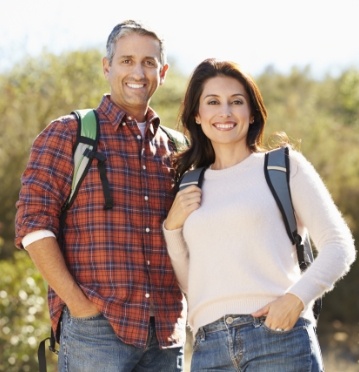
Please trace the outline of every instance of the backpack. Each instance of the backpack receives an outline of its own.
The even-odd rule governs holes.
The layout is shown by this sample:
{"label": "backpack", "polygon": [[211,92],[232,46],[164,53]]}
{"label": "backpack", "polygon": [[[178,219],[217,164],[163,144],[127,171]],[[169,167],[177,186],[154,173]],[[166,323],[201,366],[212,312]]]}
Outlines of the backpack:
{"label": "backpack", "polygon": [[[297,225],[292,202],[291,197],[289,180],[290,176],[289,151],[289,147],[282,147],[265,153],[264,170],[265,178],[281,213],[288,236],[292,244],[296,245],[297,256],[299,265],[302,272],[306,270],[314,259],[310,239],[307,234],[304,241],[297,231]],[[203,181],[204,173],[207,167],[202,167],[186,172],[182,177],[179,184],[179,191],[191,185],[196,185],[201,188]],[[313,308],[314,318],[318,320],[322,305],[322,299],[318,298],[314,303]]]}
{"label": "backpack", "polygon": [[[66,216],[66,212],[72,205],[77,195],[79,189],[91,165],[93,158],[98,160],[97,166],[99,171],[104,197],[104,210],[110,210],[113,206],[113,200],[110,192],[110,188],[106,173],[105,163],[106,159],[105,154],[97,152],[97,147],[100,131],[98,116],[94,109],[82,109],[71,112],[76,116],[78,123],[77,137],[73,152],[74,168],[71,190],[70,194],[63,206],[60,218],[60,224],[64,222]],[[38,352],[39,372],[47,372],[45,350],[45,344],[47,340],[50,340],[49,350],[57,354],[56,343],[56,337],[51,327],[51,332],[50,336],[41,341],[38,348]],[[181,133],[173,129],[160,125],[159,128],[166,134],[176,151],[186,147],[189,145],[188,139]]]}

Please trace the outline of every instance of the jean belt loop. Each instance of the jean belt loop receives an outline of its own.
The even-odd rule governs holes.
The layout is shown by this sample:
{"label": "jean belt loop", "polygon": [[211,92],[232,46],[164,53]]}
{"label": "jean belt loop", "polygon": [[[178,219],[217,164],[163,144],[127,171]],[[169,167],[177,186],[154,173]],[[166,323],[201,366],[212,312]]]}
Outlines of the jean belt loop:
{"label": "jean belt loop", "polygon": [[200,327],[197,332],[197,337],[202,341],[206,340],[205,339],[205,332],[204,327]]}
{"label": "jean belt loop", "polygon": [[256,328],[260,327],[264,321],[265,318],[261,317],[253,317],[253,326]]}

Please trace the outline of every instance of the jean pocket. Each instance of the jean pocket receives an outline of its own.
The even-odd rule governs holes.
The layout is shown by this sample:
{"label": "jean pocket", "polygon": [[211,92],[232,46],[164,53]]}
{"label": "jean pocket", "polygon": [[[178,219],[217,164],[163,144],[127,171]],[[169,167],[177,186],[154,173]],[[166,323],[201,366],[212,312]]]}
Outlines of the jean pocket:
{"label": "jean pocket", "polygon": [[93,320],[98,318],[103,315],[101,314],[103,313],[99,312],[95,313],[95,314],[83,317],[79,317],[71,315],[70,311],[69,314],[69,315],[71,319],[76,320],[80,320],[78,321],[85,320],[83,321],[88,320]]}
{"label": "jean pocket", "polygon": [[288,330],[279,330],[270,328],[264,323],[262,323],[262,326],[264,330],[272,334],[281,335],[282,333],[282,335],[295,332],[300,330],[304,330],[307,328],[309,321],[308,321],[303,318],[299,318],[293,328]]}

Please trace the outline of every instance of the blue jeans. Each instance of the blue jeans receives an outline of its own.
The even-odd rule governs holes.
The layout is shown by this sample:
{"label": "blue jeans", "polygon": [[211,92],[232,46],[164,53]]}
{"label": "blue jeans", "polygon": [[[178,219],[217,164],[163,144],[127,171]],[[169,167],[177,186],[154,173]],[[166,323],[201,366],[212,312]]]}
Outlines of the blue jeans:
{"label": "blue jeans", "polygon": [[200,328],[195,337],[191,366],[191,372],[207,371],[285,372],[313,372],[323,371],[322,357],[316,333],[313,326],[308,320],[300,318],[292,330],[282,332],[269,329],[264,324],[264,318],[255,318],[250,315],[227,315],[204,327]]}
{"label": "blue jeans", "polygon": [[160,349],[158,343],[155,332],[154,320],[152,317],[150,322],[148,339],[146,347],[142,349],[124,343],[117,337],[109,323],[101,314],[87,318],[76,318],[71,316],[66,308],[63,313],[58,366],[58,372],[144,372],[172,372],[183,371],[183,348],[178,348]]}

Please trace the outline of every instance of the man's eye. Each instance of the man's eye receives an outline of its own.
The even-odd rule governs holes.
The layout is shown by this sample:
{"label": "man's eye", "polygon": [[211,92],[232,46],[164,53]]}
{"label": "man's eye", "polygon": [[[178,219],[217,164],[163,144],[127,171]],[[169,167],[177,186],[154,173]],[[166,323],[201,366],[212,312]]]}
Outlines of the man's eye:
{"label": "man's eye", "polygon": [[148,66],[155,67],[156,67],[156,63],[153,61],[149,61],[147,62]]}

